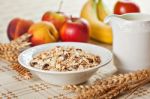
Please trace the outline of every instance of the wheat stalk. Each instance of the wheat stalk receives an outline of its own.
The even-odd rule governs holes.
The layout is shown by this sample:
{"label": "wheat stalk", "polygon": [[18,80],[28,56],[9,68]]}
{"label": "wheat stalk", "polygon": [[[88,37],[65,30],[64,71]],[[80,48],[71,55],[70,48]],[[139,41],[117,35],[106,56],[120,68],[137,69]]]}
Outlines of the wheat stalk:
{"label": "wheat stalk", "polygon": [[14,40],[9,43],[12,44],[21,44],[23,42],[28,42],[30,37],[31,37],[31,34],[27,33],[25,33],[25,34]]}
{"label": "wheat stalk", "polygon": [[133,82],[132,84],[128,83],[121,84],[121,85],[111,90],[107,93],[101,96],[99,96],[99,99],[111,99],[126,91],[128,91],[137,87],[145,84],[149,82],[150,80],[150,76],[149,78],[142,80],[141,80],[137,82]]}
{"label": "wheat stalk", "polygon": [[18,58],[19,52],[15,51],[8,51],[6,52],[1,52],[0,54],[0,58],[6,60],[10,62],[17,62],[18,60]]}
{"label": "wheat stalk", "polygon": [[116,85],[124,83],[127,83],[140,80],[145,78],[149,76],[150,76],[150,70],[143,70],[134,72],[130,73],[124,74],[115,75],[111,77],[106,78],[108,79],[100,80],[96,80],[94,84],[95,85]]}
{"label": "wheat stalk", "polygon": [[0,43],[0,58],[6,60],[10,62],[11,64],[10,66],[15,70],[21,75],[25,78],[27,79],[31,78],[31,74],[28,70],[21,66],[18,62],[18,56],[20,53],[21,52],[30,46],[30,44],[32,43],[28,42],[30,37],[31,37],[31,35],[26,33],[26,34],[23,35],[15,40],[14,40],[9,43],[4,44]]}
{"label": "wheat stalk", "polygon": [[32,43],[26,42],[21,42],[23,43],[19,45],[14,43],[12,44],[0,44],[0,50],[1,52],[8,51],[17,51],[15,50],[19,51],[17,50],[21,51],[28,47],[30,47],[28,46]]}
{"label": "wheat stalk", "polygon": [[86,99],[97,98],[95,97],[100,96],[106,93],[110,90],[116,87],[117,86],[104,85],[105,86],[95,85],[96,86],[92,86],[94,87],[86,90],[82,90],[79,94],[77,98],[78,99]]}
{"label": "wheat stalk", "polygon": [[127,83],[141,80],[146,78],[150,75],[149,73],[150,71],[148,70],[140,70],[142,71],[133,72],[135,73],[121,74],[110,77],[106,79],[100,80],[100,79],[96,81],[95,81],[93,85],[78,85],[80,86],[74,85],[70,85],[64,86],[64,89],[67,90],[71,90],[77,92],[79,92],[83,90],[89,90],[95,87],[96,88],[95,86],[99,85],[104,86],[111,86],[109,85],[114,86],[116,86],[123,83]]}
{"label": "wheat stalk", "polygon": [[106,87],[105,91],[106,90],[105,92],[103,87],[101,86],[103,85],[96,86],[92,89],[89,89],[82,92],[75,98],[80,99],[90,99],[94,98],[95,99],[95,98],[102,99],[111,99],[126,91],[130,90],[137,87],[138,86],[148,83],[150,81],[150,77],[148,77],[146,78],[141,80],[135,81],[128,83],[123,83],[113,87],[111,84],[108,89],[108,87],[107,87],[108,85],[104,86]]}
{"label": "wheat stalk", "polygon": [[30,79],[32,75],[27,69],[23,67],[18,63],[12,63],[10,66],[15,70],[22,76],[26,79]]}
{"label": "wheat stalk", "polygon": [[109,86],[111,85],[78,85],[80,86],[74,85],[66,85],[68,86],[64,86],[63,89],[65,90],[69,90],[77,93],[84,92],[88,90],[91,90],[89,91],[94,90],[98,90],[101,92],[99,93],[104,93],[105,92],[111,88],[115,87],[117,85],[111,86],[113,85]]}
{"label": "wheat stalk", "polygon": [[[109,99],[114,97],[127,90],[128,89],[132,89],[136,87],[139,85],[140,85],[141,82],[146,80],[150,78],[150,70],[140,70],[142,71],[137,71],[132,73],[122,74],[116,75],[105,79],[99,80],[97,80],[94,84],[90,85],[82,85],[76,86],[78,85],[68,85],[64,87],[64,89],[69,90],[71,90],[77,93],[78,94],[77,99],[86,99],[97,98],[101,97],[101,99],[107,98]],[[147,82],[142,82],[145,83]],[[132,86],[134,85],[135,87]],[[136,83],[136,86],[135,85]]]}

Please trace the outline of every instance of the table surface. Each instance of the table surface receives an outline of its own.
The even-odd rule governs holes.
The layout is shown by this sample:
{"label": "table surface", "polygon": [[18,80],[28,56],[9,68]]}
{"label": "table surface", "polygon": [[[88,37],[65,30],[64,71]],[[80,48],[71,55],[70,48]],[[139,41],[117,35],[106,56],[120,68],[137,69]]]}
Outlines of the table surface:
{"label": "table surface", "polygon": [[[30,80],[26,80],[19,76],[15,71],[10,68],[8,63],[1,61],[0,62],[0,99],[3,98],[8,98],[29,99],[44,99],[49,97],[50,98],[54,99],[61,94],[63,94],[68,97],[72,97],[73,95],[71,92],[62,90],[62,88],[61,87],[49,84],[41,80],[37,77],[35,76]],[[0,42],[9,42],[7,37],[6,30],[8,24],[11,19],[15,17],[20,17],[33,20],[36,22],[40,21],[41,15],[45,12],[50,9],[53,10],[57,10],[60,0],[49,0],[45,1],[41,0],[1,0],[0,3],[1,3],[0,10],[1,15],[0,16]],[[129,93],[123,96],[119,97],[120,99],[124,99],[124,97],[128,97],[128,99],[149,99],[150,95],[150,87],[149,83],[148,85],[141,87],[136,91],[133,94]],[[78,16],[82,5],[86,0],[77,0],[72,5],[69,3],[73,1],[71,0],[64,0],[64,2],[62,10],[66,12],[67,13],[73,13],[74,16]],[[102,77],[106,77],[113,74],[116,70],[116,69],[112,64],[108,65],[108,66],[100,68],[96,74],[90,78],[90,79],[86,84],[92,83],[97,78],[101,79]],[[102,43],[91,40],[90,43],[95,44],[99,46],[102,46],[109,49],[109,50],[113,49],[111,45],[102,44]],[[73,7],[71,6],[78,6],[77,8]],[[56,6],[53,5],[55,4]]]}

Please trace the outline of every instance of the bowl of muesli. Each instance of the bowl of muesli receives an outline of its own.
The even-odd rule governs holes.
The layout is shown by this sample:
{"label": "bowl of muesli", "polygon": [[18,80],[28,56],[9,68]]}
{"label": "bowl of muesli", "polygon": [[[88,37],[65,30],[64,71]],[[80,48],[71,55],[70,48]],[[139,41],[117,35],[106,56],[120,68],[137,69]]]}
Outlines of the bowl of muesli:
{"label": "bowl of muesli", "polygon": [[26,50],[21,53],[18,58],[19,63],[24,67],[30,70],[30,71],[34,73],[38,76],[43,80],[52,84],[59,85],[75,84],[79,84],[84,82],[88,80],[99,68],[105,66],[111,62],[112,58],[112,54],[108,49],[98,46],[91,44],[86,43],[68,42],[58,42],[60,43],[55,43],[45,44],[33,47]]}

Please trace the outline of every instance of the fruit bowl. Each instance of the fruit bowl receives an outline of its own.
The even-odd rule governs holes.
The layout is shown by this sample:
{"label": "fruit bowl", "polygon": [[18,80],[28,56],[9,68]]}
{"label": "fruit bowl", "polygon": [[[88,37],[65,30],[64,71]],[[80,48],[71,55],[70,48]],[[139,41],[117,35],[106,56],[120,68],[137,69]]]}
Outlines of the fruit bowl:
{"label": "fruit bowl", "polygon": [[[105,66],[111,62],[112,58],[112,53],[108,50],[102,47],[86,43],[82,43],[68,42],[57,42],[59,43],[55,43],[45,44],[33,47],[26,50],[21,53],[18,58],[19,63],[24,67],[28,69],[32,72],[36,74],[37,76],[43,80],[52,84],[59,85],[75,84],[79,84],[84,82],[88,80],[99,68]],[[32,60],[33,56],[37,54],[42,51],[56,47],[57,46],[71,46],[76,48],[80,48],[85,51],[91,53],[95,55],[98,55],[101,59],[101,63],[98,65],[94,67],[82,70],[72,71],[58,72],[60,71],[47,71],[38,69],[30,66],[30,61]]]}

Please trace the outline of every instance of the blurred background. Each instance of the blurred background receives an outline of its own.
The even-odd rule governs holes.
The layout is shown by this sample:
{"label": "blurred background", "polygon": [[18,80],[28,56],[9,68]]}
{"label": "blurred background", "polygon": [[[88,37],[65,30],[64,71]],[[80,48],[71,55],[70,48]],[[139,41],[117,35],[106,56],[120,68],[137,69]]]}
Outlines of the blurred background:
{"label": "blurred background", "polygon": [[[9,22],[9,21],[15,17],[19,17],[27,19],[30,19],[36,21],[40,21],[41,17],[42,17],[43,13],[49,10],[52,10],[57,11],[59,7],[61,0],[0,0],[0,5],[1,3],[0,10],[0,33],[1,35],[4,34],[3,37],[4,35],[3,39],[2,37],[0,38],[2,42],[7,39],[6,34],[6,29]],[[80,12],[81,9],[83,5],[87,0],[63,0],[63,4],[61,10],[63,12],[67,13],[68,15],[79,16]],[[149,3],[150,5],[150,0],[130,0],[135,2],[140,6],[142,14],[143,13],[150,13],[150,8]],[[103,0],[107,7],[112,11],[114,5],[117,0]]]}

